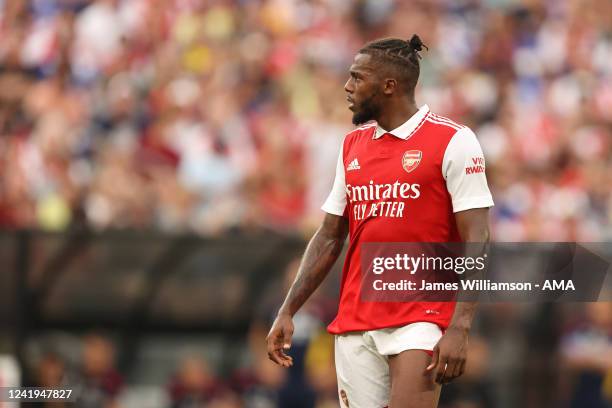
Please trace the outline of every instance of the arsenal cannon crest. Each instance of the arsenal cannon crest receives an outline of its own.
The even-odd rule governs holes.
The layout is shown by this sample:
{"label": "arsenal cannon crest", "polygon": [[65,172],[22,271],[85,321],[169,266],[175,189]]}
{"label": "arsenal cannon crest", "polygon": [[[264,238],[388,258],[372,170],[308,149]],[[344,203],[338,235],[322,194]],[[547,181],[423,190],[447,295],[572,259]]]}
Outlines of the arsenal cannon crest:
{"label": "arsenal cannon crest", "polygon": [[419,150],[409,150],[404,153],[402,160],[402,165],[405,171],[409,173],[415,169],[419,164],[421,160],[422,156],[422,152]]}

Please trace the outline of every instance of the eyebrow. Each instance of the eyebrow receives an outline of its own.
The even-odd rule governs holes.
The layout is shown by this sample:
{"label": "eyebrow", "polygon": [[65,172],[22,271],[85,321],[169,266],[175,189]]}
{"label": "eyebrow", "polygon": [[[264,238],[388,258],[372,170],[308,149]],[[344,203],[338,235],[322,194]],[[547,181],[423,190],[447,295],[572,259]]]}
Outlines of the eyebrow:
{"label": "eyebrow", "polygon": [[369,70],[365,69],[360,69],[350,68],[349,71],[350,75],[355,76],[365,76],[369,74],[370,73]]}

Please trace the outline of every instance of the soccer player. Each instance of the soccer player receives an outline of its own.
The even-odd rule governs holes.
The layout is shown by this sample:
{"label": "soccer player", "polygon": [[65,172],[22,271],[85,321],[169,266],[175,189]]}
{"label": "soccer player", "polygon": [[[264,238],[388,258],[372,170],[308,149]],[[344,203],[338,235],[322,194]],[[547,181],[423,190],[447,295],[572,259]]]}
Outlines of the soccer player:
{"label": "soccer player", "polygon": [[284,367],[292,366],[292,358],[285,352],[290,348],[293,329],[292,317],[324,279],[340,254],[348,233],[349,245],[344,264],[338,313],[327,330],[335,336],[335,356],[340,406],[357,408],[416,408],[437,406],[441,385],[461,375],[465,369],[468,335],[475,310],[475,302],[363,302],[360,297],[361,283],[360,262],[361,244],[368,242],[489,242],[488,208],[494,205],[486,180],[483,153],[473,132],[465,126],[431,112],[426,104],[418,109],[415,103],[415,88],[419,75],[419,53],[425,45],[415,34],[409,41],[393,38],[376,40],[365,45],[355,56],[345,88],[354,125],[361,125],[345,136],[340,153],[332,191],[322,207],[326,214],[320,227],[309,242],[296,277],[267,337],[268,353],[271,360]]}

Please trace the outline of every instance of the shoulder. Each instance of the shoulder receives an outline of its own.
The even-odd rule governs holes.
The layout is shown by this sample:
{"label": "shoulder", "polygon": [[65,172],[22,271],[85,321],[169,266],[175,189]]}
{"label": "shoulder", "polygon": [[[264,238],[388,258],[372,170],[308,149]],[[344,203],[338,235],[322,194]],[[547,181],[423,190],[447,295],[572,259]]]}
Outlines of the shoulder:
{"label": "shoulder", "polygon": [[444,135],[448,148],[460,146],[479,146],[479,143],[474,132],[467,126],[446,117],[429,112],[426,119],[432,128],[436,130],[439,135]]}
{"label": "shoulder", "polygon": [[369,122],[354,129],[345,135],[345,142],[360,138],[366,136],[366,135],[372,137],[375,131],[377,126],[376,122]]}
{"label": "shoulder", "polygon": [[357,142],[373,138],[377,126],[376,122],[370,122],[354,129],[345,135],[343,145],[345,149],[350,147],[356,144]]}
{"label": "shoulder", "polygon": [[457,130],[456,130],[446,146],[444,157],[445,161],[450,160],[462,161],[468,158],[476,159],[476,162],[484,162],[484,158],[480,144],[474,132],[468,126],[464,126]]}
{"label": "shoulder", "polygon": [[424,131],[427,135],[427,139],[443,152],[454,146],[459,139],[470,139],[470,137],[475,137],[472,131],[466,126],[446,117],[434,113],[430,111],[425,118]]}
{"label": "shoulder", "polygon": [[470,129],[464,125],[457,122],[451,119],[434,113],[430,111],[425,119],[431,126],[437,128],[441,130],[446,130],[454,134],[455,133],[463,129]]}

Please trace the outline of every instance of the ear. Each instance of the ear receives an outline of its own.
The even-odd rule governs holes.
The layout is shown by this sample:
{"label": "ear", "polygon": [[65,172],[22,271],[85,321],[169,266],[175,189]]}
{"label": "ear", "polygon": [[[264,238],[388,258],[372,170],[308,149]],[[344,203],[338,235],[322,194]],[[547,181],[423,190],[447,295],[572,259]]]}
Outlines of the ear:
{"label": "ear", "polygon": [[397,87],[397,80],[392,78],[388,78],[384,80],[384,84],[383,93],[387,95],[392,95],[395,91]]}

